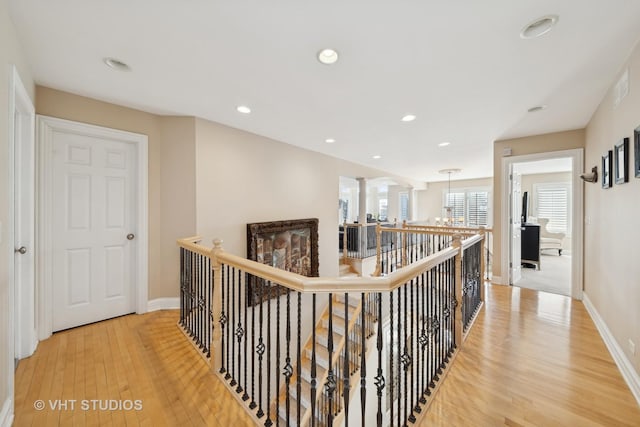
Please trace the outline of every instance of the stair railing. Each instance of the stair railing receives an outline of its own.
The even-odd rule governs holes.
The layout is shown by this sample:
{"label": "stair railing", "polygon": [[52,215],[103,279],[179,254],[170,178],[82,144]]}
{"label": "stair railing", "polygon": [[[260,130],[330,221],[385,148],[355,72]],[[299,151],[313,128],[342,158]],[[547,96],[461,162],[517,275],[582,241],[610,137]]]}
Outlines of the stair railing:
{"label": "stair railing", "polygon": [[[360,420],[375,420],[379,426],[387,413],[386,395],[392,397],[390,425],[402,425],[415,419],[431,400],[431,394],[440,382],[463,338],[462,291],[464,250],[482,244],[483,236],[476,235],[463,240],[457,235],[452,245],[381,276],[350,278],[305,277],[227,253],[222,248],[222,241],[215,240],[212,250],[201,245],[197,237],[178,240],[181,251],[181,300],[180,327],[259,425],[332,425],[337,418],[347,426],[350,418],[349,406],[352,396],[360,394]],[[349,293],[376,301],[371,314],[364,311],[344,312],[342,339],[333,343],[340,322],[333,312],[333,295],[344,295],[347,310]],[[315,326],[324,307],[329,306],[327,346],[324,351],[317,343]],[[383,311],[392,316],[390,340],[383,339],[380,322]],[[328,399],[330,408],[319,417],[311,416],[319,407],[317,398],[322,395]],[[370,344],[372,361],[368,361],[364,336],[375,333],[375,349]],[[368,314],[376,317],[377,325],[365,330],[358,319],[366,319]],[[366,393],[374,386],[378,405],[367,407]],[[360,388],[353,387],[350,376],[361,371]],[[282,410],[279,396],[281,387],[287,388]],[[352,341],[348,335],[359,328],[363,332]],[[301,340],[313,334],[310,350]],[[469,255],[470,265],[479,260]],[[337,371],[336,366],[342,366],[341,375]]]}

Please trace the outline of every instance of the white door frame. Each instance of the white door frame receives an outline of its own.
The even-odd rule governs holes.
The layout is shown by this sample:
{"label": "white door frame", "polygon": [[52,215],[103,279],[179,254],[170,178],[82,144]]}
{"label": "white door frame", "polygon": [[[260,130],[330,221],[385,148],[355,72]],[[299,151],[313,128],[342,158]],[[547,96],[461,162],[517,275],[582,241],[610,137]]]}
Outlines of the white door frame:
{"label": "white door frame", "polygon": [[53,135],[56,131],[101,137],[107,139],[114,139],[134,145],[136,150],[137,172],[136,180],[137,184],[136,192],[137,196],[136,219],[137,229],[133,231],[138,242],[136,253],[135,274],[134,280],[136,313],[146,313],[148,305],[148,139],[146,135],[139,134],[45,116],[37,115],[38,186],[37,190],[39,205],[37,215],[38,232],[37,236],[38,256],[36,284],[38,292],[38,312],[39,316],[38,329],[39,338],[44,339],[52,335],[53,323],[52,290],[52,217],[53,198],[52,189],[52,168],[53,164],[52,153]]}
{"label": "white door frame", "polygon": [[583,182],[578,175],[584,170],[584,148],[567,150],[539,153],[502,158],[502,166],[503,178],[501,184],[501,222],[500,226],[502,231],[501,240],[501,266],[503,284],[508,285],[508,274],[504,274],[509,269],[509,240],[511,235],[509,221],[509,170],[513,164],[526,162],[559,158],[572,158],[572,244],[571,248],[572,254],[572,272],[571,297],[582,301],[583,287],[583,244],[584,222],[584,206],[583,202],[584,194]]}
{"label": "white door frame", "polygon": [[[17,288],[14,264],[15,224],[14,207],[9,209],[6,237],[8,250],[8,281],[9,285],[8,294],[8,315],[6,352],[7,366],[7,375],[9,399],[8,413],[11,418],[14,411],[14,390],[15,358],[28,356],[22,351],[23,347],[29,347],[34,341],[37,345],[37,337],[18,319],[34,315],[34,304],[16,305],[16,301],[22,301],[22,297],[28,290]],[[19,75],[16,66],[11,64],[9,74],[8,160],[8,196],[12,207],[16,196],[15,191],[16,178],[15,159],[16,152],[24,142],[34,144],[34,124],[35,110],[31,99]],[[31,126],[25,127],[26,135],[16,140],[15,118],[17,114],[29,115]],[[36,161],[32,158],[27,166],[34,170]],[[0,408],[1,412],[5,408]],[[30,195],[35,198],[34,194]]]}

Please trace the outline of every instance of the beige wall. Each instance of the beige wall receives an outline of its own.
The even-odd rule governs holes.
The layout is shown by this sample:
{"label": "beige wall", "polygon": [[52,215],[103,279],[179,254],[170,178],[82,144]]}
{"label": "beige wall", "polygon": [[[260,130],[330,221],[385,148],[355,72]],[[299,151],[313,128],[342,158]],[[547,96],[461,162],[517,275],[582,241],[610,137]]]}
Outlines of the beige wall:
{"label": "beige wall", "polygon": [[370,177],[383,176],[382,172],[296,147],[243,131],[201,119],[196,119],[196,204],[197,230],[208,245],[214,237],[223,239],[225,251],[246,257],[246,223],[291,219],[319,218],[319,256],[321,276],[336,276],[338,272],[338,216],[339,176],[357,176]]}
{"label": "beige wall", "polygon": [[194,118],[161,117],[148,113],[44,87],[38,86],[36,108],[38,114],[50,116],[148,135],[148,144],[149,238],[149,299],[177,296],[178,288],[178,270],[176,264],[177,250],[175,246],[175,239],[195,234],[194,192],[193,187],[194,179],[182,174],[183,171],[193,170],[194,140]]}
{"label": "beige wall", "polygon": [[[442,182],[430,182],[426,190],[420,190],[416,192],[417,214],[416,221],[429,221],[430,224],[435,224],[435,217],[441,218],[445,216],[443,212],[443,192],[447,192],[449,185],[447,180]],[[493,178],[483,178],[481,179],[475,179],[451,181],[451,190],[462,188],[474,188],[483,187],[493,191]],[[491,225],[491,212],[489,217]],[[489,197],[493,197],[493,192]]]}
{"label": "beige wall", "polygon": [[501,244],[502,234],[501,225],[502,221],[501,208],[502,201],[501,186],[503,178],[502,162],[503,152],[504,148],[511,148],[511,156],[518,156],[532,154],[583,148],[585,143],[585,130],[581,129],[533,136],[497,141],[494,144],[494,183],[493,214],[494,234],[494,250],[493,277],[500,277],[504,282],[504,278],[501,269],[501,263],[502,249]]}
{"label": "beige wall", "polygon": [[[585,248],[584,291],[606,323],[616,340],[636,369],[640,374],[640,261],[640,228],[637,223],[640,216],[640,179],[633,176],[635,157],[639,155],[633,148],[633,130],[640,125],[640,44],[633,52],[626,66],[629,70],[630,92],[617,108],[613,108],[613,89],[608,92],[586,128],[585,170],[597,165],[601,174],[601,156],[608,150],[613,150],[614,145],[624,137],[630,138],[630,182],[605,190],[601,189],[600,176],[597,184],[585,184]],[[636,356],[631,355],[628,343],[629,338],[636,343]]]}
{"label": "beige wall", "polygon": [[9,346],[9,321],[8,317],[9,307],[13,302],[9,300],[9,288],[8,265],[10,258],[6,255],[12,252],[10,247],[14,244],[10,241],[11,233],[9,221],[10,211],[14,207],[9,194],[9,143],[8,139],[9,95],[9,86],[11,65],[15,65],[22,81],[33,101],[35,89],[30,69],[24,56],[13,25],[8,14],[6,0],[0,0],[0,172],[0,254],[0,317],[0,359],[0,412],[11,392],[8,388],[9,373],[8,367],[13,355],[8,352]]}

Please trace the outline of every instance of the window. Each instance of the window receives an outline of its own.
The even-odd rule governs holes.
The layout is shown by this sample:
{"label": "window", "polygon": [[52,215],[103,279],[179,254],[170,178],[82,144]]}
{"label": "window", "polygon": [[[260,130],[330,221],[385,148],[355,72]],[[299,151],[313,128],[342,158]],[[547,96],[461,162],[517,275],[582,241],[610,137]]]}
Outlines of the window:
{"label": "window", "polygon": [[452,218],[457,222],[461,222],[460,219],[464,219],[463,224],[471,227],[488,226],[489,222],[489,191],[478,189],[457,189],[449,193],[444,190],[444,197],[443,216],[446,216],[447,214],[444,208],[448,207],[452,207]]}
{"label": "window", "polygon": [[464,192],[453,192],[447,194],[445,198],[445,208],[451,208],[452,210],[451,216],[456,220],[465,216],[465,210],[464,206],[465,194]]}
{"label": "window", "polygon": [[486,226],[488,223],[488,192],[484,191],[471,191],[467,193],[467,200],[466,221],[467,225],[475,227],[481,226]]}
{"label": "window", "polygon": [[408,220],[409,218],[408,214],[409,204],[409,196],[407,192],[403,192],[399,194],[400,201],[399,199],[400,208],[400,219],[401,221]]}
{"label": "window", "polygon": [[388,201],[385,197],[384,199],[379,199],[379,207],[378,211],[379,217],[377,218],[385,222],[387,219],[387,211]]}
{"label": "window", "polygon": [[568,183],[552,183],[550,184],[535,184],[534,187],[536,212],[538,218],[548,218],[549,220],[547,227],[548,232],[560,232],[569,235],[571,230],[570,221],[570,187]]}

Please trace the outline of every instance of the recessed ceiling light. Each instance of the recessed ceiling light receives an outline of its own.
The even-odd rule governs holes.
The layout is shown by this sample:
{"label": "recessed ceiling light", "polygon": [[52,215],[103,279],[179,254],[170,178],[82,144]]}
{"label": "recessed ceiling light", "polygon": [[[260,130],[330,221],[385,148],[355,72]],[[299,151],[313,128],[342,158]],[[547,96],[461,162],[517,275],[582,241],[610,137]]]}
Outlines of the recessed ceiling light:
{"label": "recessed ceiling light", "polygon": [[545,105],[538,105],[540,106],[535,106],[528,109],[528,112],[531,113],[540,111],[545,109],[548,107]]}
{"label": "recessed ceiling light", "polygon": [[251,109],[247,106],[243,105],[240,105],[236,107],[236,110],[241,113],[246,114],[247,114],[251,113]]}
{"label": "recessed ceiling light", "polygon": [[404,116],[403,116],[401,120],[401,121],[406,122],[410,122],[415,120],[416,118],[416,116],[412,114],[408,114]]}
{"label": "recessed ceiling light", "polygon": [[373,155],[372,158],[375,159],[381,159],[382,156],[380,155]]}
{"label": "recessed ceiling light", "polygon": [[327,138],[325,141],[326,143],[331,144],[335,143],[336,141],[335,139],[331,138]]}
{"label": "recessed ceiling light", "polygon": [[131,71],[131,69],[128,64],[124,63],[124,62],[114,58],[108,57],[103,59],[103,62],[108,66],[113,69],[120,71]]}
{"label": "recessed ceiling light", "polygon": [[543,35],[550,31],[553,27],[558,21],[559,17],[556,15],[548,15],[537,19],[523,28],[520,34],[521,38],[525,39],[529,39],[538,37]]}
{"label": "recessed ceiling light", "polygon": [[440,147],[444,147],[450,145],[450,142],[442,142],[437,145]]}
{"label": "recessed ceiling light", "polygon": [[337,51],[333,49],[327,48],[325,48],[318,52],[317,57],[320,62],[324,64],[329,65],[333,64],[337,61],[339,56]]}

